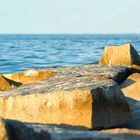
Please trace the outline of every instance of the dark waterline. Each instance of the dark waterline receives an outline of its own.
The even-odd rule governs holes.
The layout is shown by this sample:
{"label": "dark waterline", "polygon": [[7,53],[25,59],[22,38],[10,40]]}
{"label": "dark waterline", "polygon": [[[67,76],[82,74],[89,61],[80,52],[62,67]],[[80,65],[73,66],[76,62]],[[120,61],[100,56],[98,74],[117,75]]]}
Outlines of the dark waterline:
{"label": "dark waterline", "polygon": [[81,34],[73,35],[72,34],[68,35],[64,34],[58,35],[50,34],[52,35],[38,34],[33,34],[35,35],[30,34],[26,35],[27,34],[21,34],[17,35],[11,34],[1,34],[0,37],[0,73],[13,73],[25,70],[32,68],[42,68],[54,66],[65,66],[72,65],[70,66],[79,65],[93,63],[97,63],[99,59],[100,59],[103,52],[105,46],[112,45],[119,45],[130,42],[135,47],[138,52],[140,52],[140,34],[112,34],[108,35],[102,34],[95,34],[93,35],[89,34],[85,34],[79,35]]}

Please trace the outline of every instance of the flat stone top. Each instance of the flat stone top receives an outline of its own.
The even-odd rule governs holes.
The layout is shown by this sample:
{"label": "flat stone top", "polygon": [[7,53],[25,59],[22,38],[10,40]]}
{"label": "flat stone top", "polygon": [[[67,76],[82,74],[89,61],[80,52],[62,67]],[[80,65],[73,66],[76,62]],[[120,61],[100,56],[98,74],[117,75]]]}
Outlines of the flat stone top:
{"label": "flat stone top", "polygon": [[[80,90],[90,90],[94,89],[98,87],[107,87],[112,86],[117,82],[121,81],[125,79],[127,74],[129,70],[129,68],[124,66],[114,66],[108,67],[110,66],[105,66],[94,64],[88,64],[90,65],[74,66],[62,67],[50,68],[40,69],[37,71],[51,71],[55,73],[56,73],[57,76],[50,78],[45,79],[33,84],[24,85],[18,88],[13,89],[8,91],[4,91],[0,93],[0,97],[18,95],[38,94],[45,93],[49,93],[61,91]],[[115,82],[112,81],[114,80]]]}
{"label": "flat stone top", "polygon": [[77,74],[81,75],[94,76],[102,76],[109,77],[115,81],[117,80],[117,78],[118,74],[127,72],[131,69],[126,66],[106,66],[95,64],[90,64],[86,65],[76,66],[58,67],[50,68],[40,69],[40,71],[51,71],[59,75]]}
{"label": "flat stone top", "polygon": [[116,84],[112,79],[100,79],[91,77],[81,76],[74,74],[70,75],[57,76],[52,78],[45,79],[36,83],[22,86],[18,88],[13,89],[8,91],[5,91],[0,94],[0,97],[6,96],[21,95],[37,94],[48,93],[56,92],[61,91],[81,90],[92,90],[98,87],[108,87],[112,86]]}

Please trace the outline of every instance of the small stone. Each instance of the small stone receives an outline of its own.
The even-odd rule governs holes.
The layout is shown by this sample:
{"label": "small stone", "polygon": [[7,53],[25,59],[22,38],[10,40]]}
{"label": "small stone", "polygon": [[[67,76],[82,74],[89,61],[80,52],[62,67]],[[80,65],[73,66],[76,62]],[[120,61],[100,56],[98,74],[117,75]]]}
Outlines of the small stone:
{"label": "small stone", "polygon": [[30,77],[34,76],[38,76],[39,74],[39,72],[38,71],[34,69],[32,69],[24,71],[24,76],[30,76],[28,77],[32,76]]}

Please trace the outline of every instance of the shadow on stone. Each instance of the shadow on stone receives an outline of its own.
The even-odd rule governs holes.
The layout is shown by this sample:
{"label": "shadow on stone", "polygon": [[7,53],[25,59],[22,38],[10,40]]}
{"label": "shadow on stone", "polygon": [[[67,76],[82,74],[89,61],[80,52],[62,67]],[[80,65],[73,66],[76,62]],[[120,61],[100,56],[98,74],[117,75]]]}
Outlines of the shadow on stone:
{"label": "shadow on stone", "polygon": [[51,139],[49,133],[48,135],[47,131],[44,131],[42,130],[38,132],[34,132],[33,128],[31,127],[29,127],[23,123],[18,121],[10,120],[5,120],[6,128],[6,129],[8,133],[9,140],[49,140]]}
{"label": "shadow on stone", "polygon": [[135,83],[136,83],[136,81],[129,79],[127,79],[127,82],[122,83],[120,86],[120,88],[125,88]]}

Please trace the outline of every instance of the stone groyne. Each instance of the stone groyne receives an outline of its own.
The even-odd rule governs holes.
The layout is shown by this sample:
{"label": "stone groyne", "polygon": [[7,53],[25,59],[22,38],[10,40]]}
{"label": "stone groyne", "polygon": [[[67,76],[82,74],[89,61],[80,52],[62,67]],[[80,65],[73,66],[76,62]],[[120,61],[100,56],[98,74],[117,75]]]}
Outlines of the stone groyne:
{"label": "stone groyne", "polygon": [[139,72],[140,58],[137,52],[131,44],[126,44],[119,47],[113,46],[106,47],[102,57],[98,64],[91,64],[79,66],[59,67],[54,68],[34,69],[28,70],[20,73],[12,74],[6,74],[0,75],[0,115],[1,119],[0,124],[0,140],[27,140],[29,139],[34,140],[57,139],[61,140],[82,139],[114,140],[118,139],[125,140],[133,139],[135,140],[140,139],[140,102],[139,104],[140,97],[139,86],[140,76]]}

